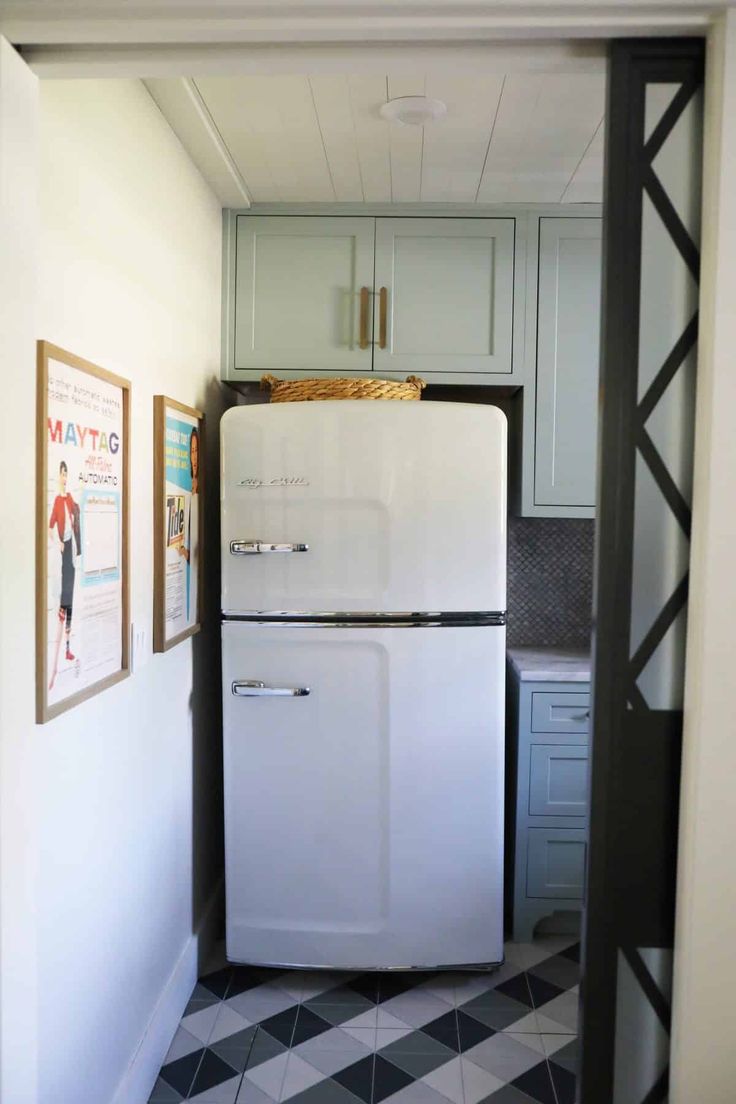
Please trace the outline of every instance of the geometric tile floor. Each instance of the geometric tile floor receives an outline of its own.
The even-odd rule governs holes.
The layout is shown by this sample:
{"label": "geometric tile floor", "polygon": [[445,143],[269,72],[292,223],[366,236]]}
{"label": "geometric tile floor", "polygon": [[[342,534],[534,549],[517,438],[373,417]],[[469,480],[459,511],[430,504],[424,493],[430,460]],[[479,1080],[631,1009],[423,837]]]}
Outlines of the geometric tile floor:
{"label": "geometric tile floor", "polygon": [[181,1100],[214,1104],[414,1104],[574,1104],[579,958],[577,937],[543,936],[531,944],[506,944],[506,963],[493,973],[430,972],[350,973],[295,971],[223,965],[199,979],[150,1098],[150,1104],[175,1104]]}

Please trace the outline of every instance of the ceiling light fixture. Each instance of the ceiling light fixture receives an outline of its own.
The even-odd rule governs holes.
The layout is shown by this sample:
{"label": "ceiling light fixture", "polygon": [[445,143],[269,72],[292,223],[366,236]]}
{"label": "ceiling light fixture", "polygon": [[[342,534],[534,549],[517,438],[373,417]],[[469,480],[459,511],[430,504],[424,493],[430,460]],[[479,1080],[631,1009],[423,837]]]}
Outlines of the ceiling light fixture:
{"label": "ceiling light fixture", "polygon": [[401,125],[422,126],[428,122],[442,118],[446,114],[447,106],[443,101],[422,96],[408,96],[391,99],[380,107],[380,114],[383,118]]}

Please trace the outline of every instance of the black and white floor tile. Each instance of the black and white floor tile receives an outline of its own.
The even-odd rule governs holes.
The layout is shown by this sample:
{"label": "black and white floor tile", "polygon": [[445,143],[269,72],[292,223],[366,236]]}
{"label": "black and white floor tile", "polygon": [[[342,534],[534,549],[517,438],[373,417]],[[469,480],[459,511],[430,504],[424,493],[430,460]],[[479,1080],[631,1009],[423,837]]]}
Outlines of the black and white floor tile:
{"label": "black and white floor tile", "polygon": [[531,944],[506,944],[506,963],[494,973],[408,973],[360,974],[275,970],[225,965],[202,977],[194,990],[150,1098],[150,1104],[175,1104],[183,1100],[215,1104],[402,1104],[574,1104],[579,957],[579,945],[570,938],[546,936]]}

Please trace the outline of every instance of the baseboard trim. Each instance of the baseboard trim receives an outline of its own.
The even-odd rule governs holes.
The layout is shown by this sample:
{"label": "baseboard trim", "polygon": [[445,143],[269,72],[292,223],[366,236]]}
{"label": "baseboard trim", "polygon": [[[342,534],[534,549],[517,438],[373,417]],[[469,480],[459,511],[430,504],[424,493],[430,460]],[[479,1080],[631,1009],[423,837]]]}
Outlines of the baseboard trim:
{"label": "baseboard trim", "polygon": [[198,976],[201,963],[207,959],[216,941],[222,914],[224,882],[220,879],[209,898],[200,923],[185,945],[160,996],[134,1056],[115,1093],[112,1104],[146,1104],[168,1049]]}

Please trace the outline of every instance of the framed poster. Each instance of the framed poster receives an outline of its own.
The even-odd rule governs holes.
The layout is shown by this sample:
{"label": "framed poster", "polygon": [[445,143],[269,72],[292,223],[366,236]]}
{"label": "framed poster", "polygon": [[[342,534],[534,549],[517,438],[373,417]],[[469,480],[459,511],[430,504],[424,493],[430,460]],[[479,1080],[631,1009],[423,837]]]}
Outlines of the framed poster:
{"label": "framed poster", "polygon": [[130,382],[47,342],[38,341],[37,354],[36,701],[37,723],[44,723],[129,675],[129,482]]}
{"label": "framed poster", "polygon": [[163,652],[200,630],[203,583],[203,413],[162,395],[154,397],[154,599],[153,648],[155,652]]}

